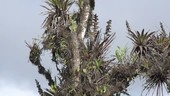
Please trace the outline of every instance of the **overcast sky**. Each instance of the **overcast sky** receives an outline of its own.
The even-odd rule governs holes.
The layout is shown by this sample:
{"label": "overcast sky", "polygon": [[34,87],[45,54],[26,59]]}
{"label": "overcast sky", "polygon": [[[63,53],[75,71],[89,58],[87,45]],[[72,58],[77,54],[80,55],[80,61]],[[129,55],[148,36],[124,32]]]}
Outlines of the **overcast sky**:
{"label": "overcast sky", "polygon": [[[36,78],[41,82],[43,86],[46,86],[47,84],[43,78],[37,72],[37,68],[31,64],[28,60],[29,50],[26,46],[25,41],[31,42],[32,38],[40,37],[43,31],[41,25],[45,17],[39,13],[46,11],[39,5],[44,5],[43,0],[0,0],[0,62],[0,96],[38,96],[37,91],[34,80]],[[146,31],[150,30],[155,31],[159,29],[159,21],[163,22],[167,31],[170,32],[170,10],[169,12],[170,6],[170,0],[96,0],[96,7],[95,11],[99,16],[100,22],[100,26],[104,32],[104,29],[107,21],[110,19],[112,20],[112,28],[113,32],[116,32],[116,38],[113,45],[114,47],[118,46],[126,46],[131,47],[131,42],[127,38],[127,32],[125,24],[125,21],[128,20],[133,30],[142,30],[144,27]],[[132,96],[140,96],[141,92],[142,81],[137,80],[137,82],[131,87],[129,89]],[[43,63],[50,65],[51,61],[46,59]],[[167,96],[169,95],[164,95]]]}

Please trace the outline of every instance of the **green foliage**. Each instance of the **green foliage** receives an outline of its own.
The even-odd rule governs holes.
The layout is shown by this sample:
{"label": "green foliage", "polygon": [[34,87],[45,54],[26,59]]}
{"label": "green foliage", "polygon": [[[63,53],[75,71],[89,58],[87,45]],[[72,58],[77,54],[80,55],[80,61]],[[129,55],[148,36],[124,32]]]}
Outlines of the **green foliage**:
{"label": "green foliage", "polygon": [[118,49],[115,51],[116,58],[117,58],[119,63],[123,63],[123,59],[126,59],[128,49],[126,48],[128,47],[120,48],[118,45]]}
{"label": "green foliage", "polygon": [[107,86],[106,85],[102,85],[102,86],[97,87],[97,91],[99,95],[100,94],[106,93],[107,89]]}
{"label": "green foliage", "polygon": [[76,32],[77,26],[76,22],[76,18],[79,18],[76,16],[74,14],[70,20],[71,24],[70,28],[72,28],[70,29],[74,31],[72,32]]}

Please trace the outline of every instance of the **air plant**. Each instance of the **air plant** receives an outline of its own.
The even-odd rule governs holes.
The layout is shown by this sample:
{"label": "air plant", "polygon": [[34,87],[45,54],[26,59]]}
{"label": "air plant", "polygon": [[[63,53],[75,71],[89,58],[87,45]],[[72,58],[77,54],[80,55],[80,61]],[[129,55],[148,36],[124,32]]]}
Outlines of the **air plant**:
{"label": "air plant", "polygon": [[128,31],[129,37],[127,38],[131,39],[134,45],[133,49],[133,53],[136,53],[140,56],[138,57],[144,56],[147,51],[149,46],[148,45],[148,44],[150,37],[155,33],[153,32],[152,32],[148,33],[150,32],[145,32],[143,28],[142,32],[137,31],[135,32],[134,32],[130,29],[129,24],[127,21],[126,24]]}

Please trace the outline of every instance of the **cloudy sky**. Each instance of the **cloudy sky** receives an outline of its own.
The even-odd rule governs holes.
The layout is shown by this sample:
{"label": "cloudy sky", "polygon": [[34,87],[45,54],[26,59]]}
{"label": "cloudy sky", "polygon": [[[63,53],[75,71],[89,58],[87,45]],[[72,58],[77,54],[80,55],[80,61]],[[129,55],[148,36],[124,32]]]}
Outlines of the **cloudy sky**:
{"label": "cloudy sky", "polygon": [[[38,96],[37,91],[34,81],[35,77],[41,82],[44,87],[48,85],[46,82],[37,72],[36,67],[31,64],[28,60],[29,50],[26,46],[25,41],[31,42],[32,38],[40,37],[43,31],[41,25],[45,17],[39,13],[46,11],[39,5],[44,5],[43,0],[0,0],[0,45],[0,66],[0,96]],[[112,28],[113,32],[116,32],[116,38],[113,45],[114,47],[118,46],[126,46],[131,47],[131,42],[127,38],[127,31],[125,25],[125,21],[128,20],[131,26],[135,30],[142,30],[144,27],[148,32],[148,30],[155,31],[159,29],[159,23],[160,21],[164,23],[165,27],[168,32],[170,31],[170,18],[169,20],[170,14],[169,7],[170,1],[168,0],[96,0],[96,7],[95,11],[99,16],[100,21],[100,25],[103,31],[108,20],[111,19],[113,24]],[[132,96],[140,96],[142,88],[142,81],[137,80],[129,89]],[[44,66],[49,66],[51,62],[47,57],[44,62],[46,65]],[[167,94],[164,96],[168,96]]]}

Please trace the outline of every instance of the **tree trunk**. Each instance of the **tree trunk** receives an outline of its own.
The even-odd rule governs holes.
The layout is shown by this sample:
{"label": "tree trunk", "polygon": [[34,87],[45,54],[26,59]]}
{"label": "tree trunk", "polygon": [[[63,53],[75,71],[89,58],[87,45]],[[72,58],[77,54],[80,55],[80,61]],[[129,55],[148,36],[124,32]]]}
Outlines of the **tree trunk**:
{"label": "tree trunk", "polygon": [[[87,23],[89,18],[90,12],[90,6],[88,2],[90,1],[88,0],[84,0],[83,8],[80,13],[80,21],[77,28],[77,32],[72,32],[71,35],[71,40],[72,44],[71,42],[72,45],[71,46],[73,54],[72,62],[73,66],[72,67],[73,75],[72,79],[73,77],[73,85],[76,89],[78,85],[79,85],[80,81],[80,74],[79,74],[81,62],[80,63],[81,58],[80,54],[80,50],[83,45],[83,41],[87,27]],[[81,90],[80,88],[79,90]]]}
{"label": "tree trunk", "polygon": [[80,13],[80,22],[77,29],[78,37],[78,38],[83,40],[84,38],[87,27],[87,24],[91,10],[89,0],[84,0],[84,3],[83,8]]}
{"label": "tree trunk", "polygon": [[76,88],[77,87],[79,82],[80,82],[80,79],[78,78],[80,78],[78,73],[80,69],[80,54],[79,43],[77,35],[74,31],[71,35],[71,45],[73,57],[72,58],[72,65],[73,63],[72,67],[73,77],[72,76],[74,84],[72,85]]}

